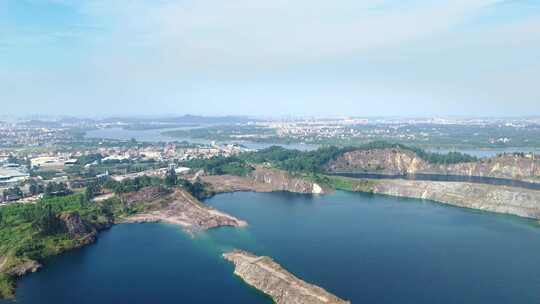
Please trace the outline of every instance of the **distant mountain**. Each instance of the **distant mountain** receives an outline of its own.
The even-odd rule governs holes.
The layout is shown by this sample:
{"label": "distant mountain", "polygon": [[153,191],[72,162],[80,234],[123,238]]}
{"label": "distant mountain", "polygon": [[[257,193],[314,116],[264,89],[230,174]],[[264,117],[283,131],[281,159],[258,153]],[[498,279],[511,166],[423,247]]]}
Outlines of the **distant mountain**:
{"label": "distant mountain", "polygon": [[24,121],[17,124],[22,125],[23,125],[27,127],[36,128],[58,128],[62,127],[61,123],[56,121],[35,120],[34,120],[27,120],[29,121]]}
{"label": "distant mountain", "polygon": [[152,122],[157,123],[180,124],[224,124],[245,123],[253,121],[258,121],[258,119],[251,118],[247,116],[205,116],[187,115],[182,116],[166,117],[141,118],[133,117],[114,117],[108,118],[101,120],[101,122],[108,123],[128,123],[132,124],[143,123],[148,123]]}

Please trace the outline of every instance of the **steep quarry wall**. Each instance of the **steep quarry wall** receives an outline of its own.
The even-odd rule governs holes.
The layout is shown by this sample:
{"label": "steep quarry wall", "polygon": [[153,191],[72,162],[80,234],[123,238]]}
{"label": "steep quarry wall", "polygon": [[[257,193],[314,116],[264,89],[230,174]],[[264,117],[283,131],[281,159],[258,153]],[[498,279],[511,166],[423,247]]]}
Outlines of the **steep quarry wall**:
{"label": "steep quarry wall", "polygon": [[235,264],[235,269],[234,273],[240,277],[248,284],[258,289],[268,295],[278,304],[339,304],[350,303],[339,298],[320,287],[307,283],[290,273],[269,257],[260,257],[244,251],[237,250],[223,255],[225,259]]}
{"label": "steep quarry wall", "polygon": [[328,164],[327,169],[331,172],[369,172],[393,175],[404,174],[417,174],[415,173],[489,177],[521,180],[540,183],[540,158],[533,155],[522,155],[506,154],[473,162],[444,165],[445,164],[431,164],[419,157],[412,151],[396,148],[389,148],[385,149],[358,150],[345,153]]}
{"label": "steep quarry wall", "polygon": [[325,190],[318,184],[302,177],[296,177],[282,170],[258,167],[248,176],[256,182],[269,185],[275,191],[286,191],[300,193],[307,193],[320,194],[325,193]]}
{"label": "steep quarry wall", "polygon": [[519,216],[536,219],[540,219],[540,191],[503,186],[497,186],[481,184],[456,182],[443,182],[400,180],[368,180],[368,183],[359,183],[356,189],[358,191],[402,197],[425,199],[451,205]]}
{"label": "steep quarry wall", "polygon": [[294,176],[285,171],[271,168],[258,167],[248,175],[244,177],[227,175],[215,176],[203,176],[201,180],[212,185],[214,191],[219,192],[246,191],[266,192],[279,191],[285,191],[297,193],[320,194],[324,194],[330,190],[325,187],[307,179],[301,176]]}

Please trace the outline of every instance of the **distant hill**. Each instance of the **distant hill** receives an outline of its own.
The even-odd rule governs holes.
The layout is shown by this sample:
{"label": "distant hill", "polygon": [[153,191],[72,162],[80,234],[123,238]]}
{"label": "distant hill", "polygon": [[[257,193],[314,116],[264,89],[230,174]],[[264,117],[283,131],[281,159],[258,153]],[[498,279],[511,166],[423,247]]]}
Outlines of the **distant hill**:
{"label": "distant hill", "polygon": [[133,117],[112,117],[101,120],[101,122],[108,123],[113,123],[117,122],[126,123],[135,123],[133,124],[142,123],[157,122],[162,123],[185,124],[225,124],[244,123],[252,121],[257,121],[257,119],[252,118],[245,116],[205,116],[187,115],[182,116],[166,117],[141,118]]}
{"label": "distant hill", "polygon": [[34,120],[27,120],[29,121],[20,122],[19,125],[23,125],[27,127],[36,128],[59,128],[63,125],[59,122],[55,121]]}

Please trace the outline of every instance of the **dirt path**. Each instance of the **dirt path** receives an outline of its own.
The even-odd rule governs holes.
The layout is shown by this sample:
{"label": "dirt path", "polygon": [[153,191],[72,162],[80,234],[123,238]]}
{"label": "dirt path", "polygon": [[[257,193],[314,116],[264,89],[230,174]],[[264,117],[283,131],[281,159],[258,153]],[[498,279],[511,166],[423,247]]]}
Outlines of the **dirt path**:
{"label": "dirt path", "polygon": [[7,262],[7,258],[0,256],[0,273]]}

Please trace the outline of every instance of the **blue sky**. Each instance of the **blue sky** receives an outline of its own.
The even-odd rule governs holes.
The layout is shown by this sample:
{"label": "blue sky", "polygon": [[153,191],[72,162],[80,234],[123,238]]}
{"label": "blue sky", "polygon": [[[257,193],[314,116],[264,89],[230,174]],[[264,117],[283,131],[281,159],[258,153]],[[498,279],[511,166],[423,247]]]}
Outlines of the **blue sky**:
{"label": "blue sky", "polygon": [[540,1],[457,0],[453,1],[322,0],[272,1],[240,0],[0,0],[0,99],[3,114],[68,114],[75,115],[192,114],[215,115],[235,114],[280,116],[285,115],[425,116],[456,115],[481,116],[540,115]]}

